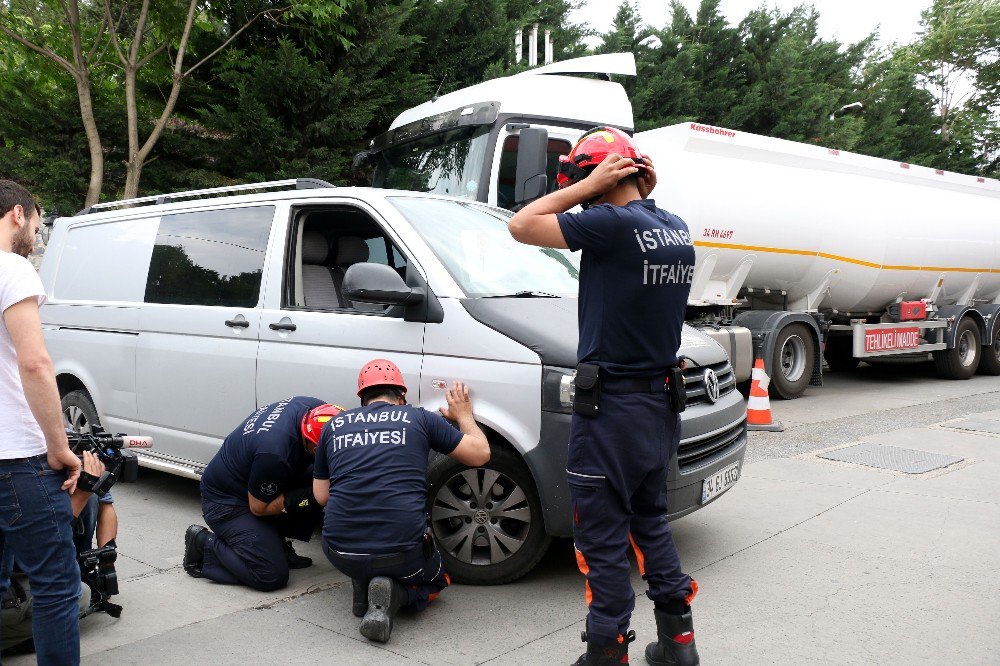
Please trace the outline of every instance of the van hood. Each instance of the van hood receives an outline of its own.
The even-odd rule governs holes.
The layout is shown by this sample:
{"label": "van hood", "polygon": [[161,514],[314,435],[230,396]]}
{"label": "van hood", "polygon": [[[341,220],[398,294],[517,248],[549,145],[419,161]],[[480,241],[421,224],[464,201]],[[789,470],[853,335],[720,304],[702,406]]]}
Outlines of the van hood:
{"label": "van hood", "polygon": [[[544,365],[571,368],[577,365],[578,325],[577,316],[578,298],[511,298],[471,298],[461,299],[461,303],[474,319],[536,352]],[[690,358],[699,365],[715,364],[728,360],[725,350],[708,336],[685,324],[682,333],[682,340],[679,353]]]}

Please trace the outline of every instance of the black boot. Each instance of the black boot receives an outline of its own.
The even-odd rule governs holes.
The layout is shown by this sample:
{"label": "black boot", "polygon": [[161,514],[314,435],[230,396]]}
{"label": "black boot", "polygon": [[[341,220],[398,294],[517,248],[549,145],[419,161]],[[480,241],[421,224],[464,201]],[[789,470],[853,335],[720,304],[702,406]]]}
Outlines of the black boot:
{"label": "black boot", "polygon": [[618,640],[610,642],[602,641],[598,642],[589,640],[587,632],[583,631],[580,639],[587,643],[587,652],[580,656],[573,666],[616,666],[629,663],[628,652],[628,645],[635,640],[635,631],[630,631],[624,636],[619,636]]}
{"label": "black boot", "polygon": [[360,625],[360,634],[371,640],[384,643],[389,640],[395,615],[406,602],[408,597],[406,590],[401,583],[387,577],[380,576],[372,579],[368,586],[368,608]]}
{"label": "black boot", "polygon": [[284,546],[287,561],[289,569],[301,569],[310,567],[313,563],[312,559],[305,556],[301,556],[296,553],[290,540],[286,540]]}
{"label": "black boot", "polygon": [[677,615],[654,609],[654,616],[656,621],[658,641],[648,644],[645,651],[646,662],[654,666],[699,666],[699,658],[694,637],[692,613],[689,606],[687,610],[683,615]]}
{"label": "black boot", "polygon": [[204,547],[209,533],[208,529],[200,525],[190,525],[186,530],[184,539],[185,545],[183,560],[183,567],[186,572],[193,577],[198,578],[203,577],[202,570],[204,555]]}
{"label": "black boot", "polygon": [[358,579],[352,579],[352,612],[355,617],[362,618],[366,613],[368,609],[368,582]]}

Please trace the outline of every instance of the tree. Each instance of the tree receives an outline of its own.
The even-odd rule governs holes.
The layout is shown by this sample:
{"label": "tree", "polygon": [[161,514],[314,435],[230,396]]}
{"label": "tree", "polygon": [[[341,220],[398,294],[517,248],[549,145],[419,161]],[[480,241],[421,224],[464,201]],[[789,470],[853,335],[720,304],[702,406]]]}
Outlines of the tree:
{"label": "tree", "polygon": [[[214,4],[189,0],[182,6],[166,0],[129,0],[92,2],[69,0],[59,3],[61,10],[52,8],[51,3],[36,3],[31,0],[11,0],[0,6],[0,31],[26,48],[55,62],[71,76],[76,86],[81,118],[88,141],[91,171],[86,198],[87,206],[100,198],[104,175],[104,150],[93,108],[91,85],[95,70],[110,65],[106,58],[110,49],[117,57],[118,78],[124,87],[127,140],[128,144],[124,198],[136,197],[142,172],[174,111],[183,83],[203,65],[223,51],[249,26],[262,19],[306,19],[313,28],[328,28],[346,43],[347,37],[337,26],[351,0],[292,0],[291,4],[277,7],[265,4],[236,27],[221,22],[212,14]],[[158,110],[141,109],[137,93],[140,74],[155,78],[155,83],[168,88]],[[186,67],[185,60],[197,57],[192,53],[196,29],[217,35],[215,47]]]}
{"label": "tree", "polygon": [[917,65],[919,77],[934,97],[940,119],[941,140],[947,142],[954,122],[960,114],[964,103],[973,98],[979,107],[987,109],[1000,104],[1000,4],[997,0],[934,0],[932,5],[921,14],[921,29],[918,40],[910,47],[911,55]]}

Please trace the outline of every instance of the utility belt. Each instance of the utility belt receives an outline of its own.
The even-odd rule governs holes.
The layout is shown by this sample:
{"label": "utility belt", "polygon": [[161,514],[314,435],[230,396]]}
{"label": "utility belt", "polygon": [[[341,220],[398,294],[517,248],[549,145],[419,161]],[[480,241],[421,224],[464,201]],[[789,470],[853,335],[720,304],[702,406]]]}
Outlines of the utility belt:
{"label": "utility belt", "polygon": [[684,411],[686,403],[686,394],[683,371],[680,366],[669,367],[665,376],[633,377],[618,377],[608,376],[598,364],[582,363],[577,366],[574,382],[574,412],[583,416],[594,417],[598,415],[600,410],[600,400],[602,392],[615,395],[642,393],[664,394],[668,405],[673,412],[678,414]]}
{"label": "utility belt", "polygon": [[433,554],[435,547],[432,536],[428,530],[417,546],[408,550],[382,555],[346,555],[330,549],[331,553],[337,557],[347,560],[356,560],[367,559],[373,570],[385,569],[397,566],[413,560],[420,556],[427,558]]}

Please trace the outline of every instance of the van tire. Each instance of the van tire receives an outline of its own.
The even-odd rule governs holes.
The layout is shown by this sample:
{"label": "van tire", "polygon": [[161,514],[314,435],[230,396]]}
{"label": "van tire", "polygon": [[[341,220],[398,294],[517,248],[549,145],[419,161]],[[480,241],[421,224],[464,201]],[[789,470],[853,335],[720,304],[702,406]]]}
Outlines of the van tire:
{"label": "van tire", "polygon": [[1000,375],[1000,331],[997,331],[994,336],[994,340],[992,345],[985,345],[981,348],[982,354],[977,372],[980,374],[994,376]]}
{"label": "van tire", "polygon": [[61,408],[66,429],[76,432],[90,433],[95,427],[100,428],[100,418],[89,394],[84,390],[73,390],[61,398]]}
{"label": "van tire", "polygon": [[976,372],[983,356],[983,348],[981,344],[981,335],[978,324],[969,317],[964,317],[958,324],[955,336],[955,344],[953,348],[933,352],[933,357],[937,372],[942,378],[962,380],[971,378]]}
{"label": "van tire", "polygon": [[772,359],[770,371],[771,386],[776,397],[784,399],[795,399],[801,396],[809,385],[815,364],[816,344],[814,331],[802,323],[793,323],[786,326],[775,336],[772,351]]}
{"label": "van tire", "polygon": [[[428,490],[426,507],[434,536],[444,560],[446,569],[454,581],[468,584],[485,585],[505,584],[523,576],[533,569],[545,554],[552,539],[546,534],[541,505],[531,473],[519,456],[504,446],[491,443],[491,460],[480,468],[471,468],[447,456],[441,456],[432,461],[428,470]],[[490,499],[499,499],[497,509],[509,502],[508,509],[518,508],[516,520],[492,514],[494,506]],[[498,534],[509,543],[520,540],[519,548],[509,553],[492,534]],[[493,552],[503,553],[507,556],[494,563],[488,562]],[[486,499],[483,506],[479,506],[478,498]],[[477,483],[480,493],[473,489],[473,483]],[[474,547],[464,548],[470,540]]]}
{"label": "van tire", "polygon": [[849,335],[840,335],[836,336],[830,336],[827,340],[824,353],[824,356],[831,372],[838,372],[851,371],[857,368],[860,362],[858,358],[853,356],[853,338]]}

